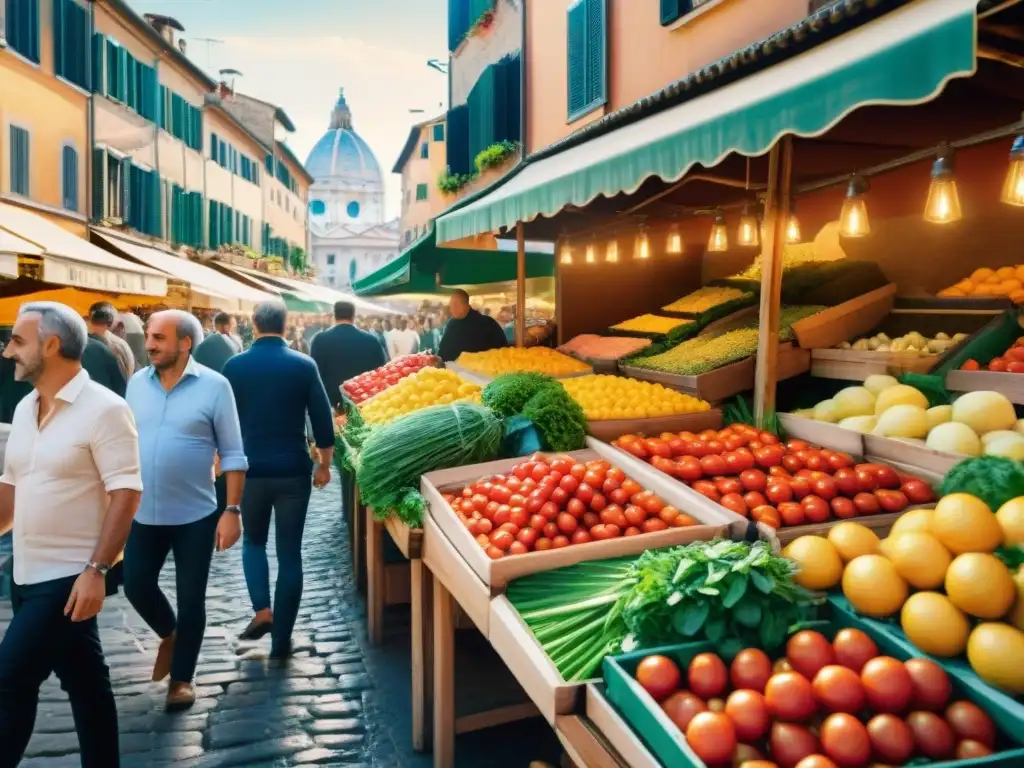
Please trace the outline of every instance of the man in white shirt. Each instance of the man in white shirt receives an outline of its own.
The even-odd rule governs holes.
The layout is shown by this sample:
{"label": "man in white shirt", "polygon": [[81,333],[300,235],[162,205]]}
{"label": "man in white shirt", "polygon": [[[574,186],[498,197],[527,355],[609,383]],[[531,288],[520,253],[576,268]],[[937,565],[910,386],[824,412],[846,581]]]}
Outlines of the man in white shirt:
{"label": "man in white shirt", "polygon": [[0,535],[14,527],[13,618],[0,644],[0,767],[18,765],[33,732],[40,685],[54,672],[68,694],[79,739],[82,765],[91,768],[118,768],[119,762],[117,710],[95,620],[108,593],[105,576],[123,550],[142,490],[137,431],[127,402],[92,380],[80,363],[87,339],[86,324],[73,309],[53,302],[23,304],[3,356],[14,361],[16,379],[30,382],[35,389],[16,406],[0,481]]}
{"label": "man in white shirt", "polygon": [[394,361],[397,357],[417,353],[419,346],[419,333],[409,328],[409,320],[401,317],[397,322],[397,327],[385,334],[387,349],[390,359]]}

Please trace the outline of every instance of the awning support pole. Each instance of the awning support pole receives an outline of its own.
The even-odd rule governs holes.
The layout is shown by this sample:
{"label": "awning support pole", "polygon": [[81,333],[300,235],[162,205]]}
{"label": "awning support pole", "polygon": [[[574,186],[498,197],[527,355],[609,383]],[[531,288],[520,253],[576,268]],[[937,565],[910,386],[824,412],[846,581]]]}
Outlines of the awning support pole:
{"label": "awning support pole", "polygon": [[785,229],[789,214],[792,161],[792,139],[787,135],[773,146],[769,158],[769,177],[765,208],[765,228],[762,254],[758,349],[757,353],[754,394],[754,415],[759,428],[765,428],[765,416],[774,411],[777,377],[778,338]]}
{"label": "awning support pole", "polygon": [[522,222],[517,222],[516,228],[517,250],[517,265],[515,333],[516,347],[525,347],[526,325],[525,309],[526,295],[526,282],[525,231]]}

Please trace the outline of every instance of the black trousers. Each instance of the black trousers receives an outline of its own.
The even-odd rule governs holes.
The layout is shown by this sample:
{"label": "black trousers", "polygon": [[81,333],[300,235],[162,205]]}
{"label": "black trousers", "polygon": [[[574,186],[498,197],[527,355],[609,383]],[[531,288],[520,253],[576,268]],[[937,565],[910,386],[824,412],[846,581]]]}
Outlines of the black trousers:
{"label": "black trousers", "polygon": [[39,688],[52,672],[56,674],[69,698],[80,745],[82,766],[86,768],[117,768],[119,764],[118,724],[116,707],[108,669],[102,651],[96,618],[76,623],[64,615],[64,608],[77,576],[23,586],[12,584],[13,618],[0,645],[0,768],[13,768],[19,764],[33,731],[37,711]]}

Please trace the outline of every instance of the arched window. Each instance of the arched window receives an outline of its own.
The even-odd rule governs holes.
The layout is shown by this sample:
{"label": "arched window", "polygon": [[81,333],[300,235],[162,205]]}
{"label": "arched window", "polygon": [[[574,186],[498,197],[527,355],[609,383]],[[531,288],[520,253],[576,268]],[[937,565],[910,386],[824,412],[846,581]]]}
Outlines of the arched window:
{"label": "arched window", "polygon": [[72,146],[64,145],[62,149],[62,172],[62,203],[64,208],[73,211],[79,211],[78,172],[78,154]]}
{"label": "arched window", "polygon": [[310,202],[310,211],[312,215],[317,216],[324,215],[326,212],[326,206],[323,200],[315,199]]}
{"label": "arched window", "polygon": [[355,219],[359,217],[360,211],[360,205],[358,201],[352,201],[348,203],[346,210],[347,214],[350,218]]}

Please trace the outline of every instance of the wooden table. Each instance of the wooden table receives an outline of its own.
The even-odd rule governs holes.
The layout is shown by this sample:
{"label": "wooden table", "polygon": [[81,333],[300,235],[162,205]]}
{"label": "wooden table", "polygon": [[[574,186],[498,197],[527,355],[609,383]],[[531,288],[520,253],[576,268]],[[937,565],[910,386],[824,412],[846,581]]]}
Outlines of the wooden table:
{"label": "wooden table", "polygon": [[[365,528],[368,632],[371,645],[379,646],[383,639],[383,614],[385,606],[409,603],[412,592],[411,587],[412,571],[421,556],[422,530],[412,528],[391,514],[384,522],[377,519],[372,508],[366,507],[361,514]],[[387,563],[385,559],[385,530],[408,562],[396,563]]]}

